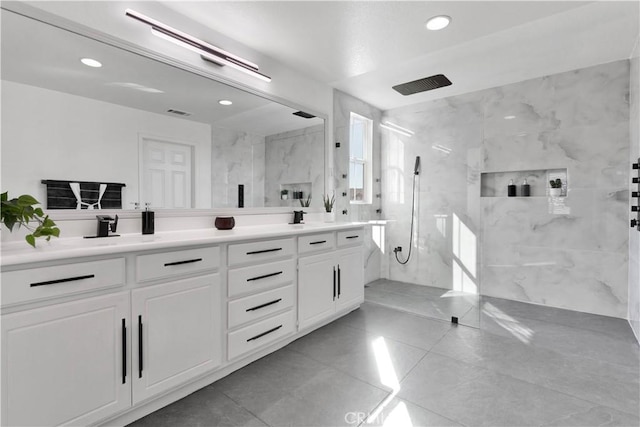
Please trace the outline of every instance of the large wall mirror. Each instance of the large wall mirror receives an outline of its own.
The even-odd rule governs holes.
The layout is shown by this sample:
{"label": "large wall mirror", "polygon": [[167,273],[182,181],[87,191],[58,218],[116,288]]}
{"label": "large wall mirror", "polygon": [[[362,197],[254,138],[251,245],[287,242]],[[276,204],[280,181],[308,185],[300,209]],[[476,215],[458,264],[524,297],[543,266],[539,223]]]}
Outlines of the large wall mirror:
{"label": "large wall mirror", "polygon": [[[311,198],[311,208],[321,206],[325,183],[325,124],[322,118],[296,116],[297,109],[135,53],[5,10],[1,10],[2,98],[2,189],[11,195],[32,194],[49,209],[105,209],[110,208],[133,209],[135,203],[149,203],[156,209],[238,208],[239,185],[243,186],[245,208],[300,207],[299,198]],[[103,66],[97,68],[83,65],[81,58],[97,59]],[[222,105],[219,101],[231,101],[232,105]]]}

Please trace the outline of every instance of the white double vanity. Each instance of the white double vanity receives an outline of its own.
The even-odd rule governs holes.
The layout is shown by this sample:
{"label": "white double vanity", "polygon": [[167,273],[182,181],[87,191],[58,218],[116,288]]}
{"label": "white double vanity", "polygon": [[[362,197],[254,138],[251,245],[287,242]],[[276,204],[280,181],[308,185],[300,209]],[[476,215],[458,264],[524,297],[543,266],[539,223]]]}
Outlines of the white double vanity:
{"label": "white double vanity", "polygon": [[363,301],[363,225],[354,224],[321,224],[246,226],[223,232],[214,229],[159,233],[150,237],[134,234],[98,239],[71,238],[39,243],[36,251],[21,242],[3,246],[2,258],[2,425],[124,425],[215,381],[358,307]]}

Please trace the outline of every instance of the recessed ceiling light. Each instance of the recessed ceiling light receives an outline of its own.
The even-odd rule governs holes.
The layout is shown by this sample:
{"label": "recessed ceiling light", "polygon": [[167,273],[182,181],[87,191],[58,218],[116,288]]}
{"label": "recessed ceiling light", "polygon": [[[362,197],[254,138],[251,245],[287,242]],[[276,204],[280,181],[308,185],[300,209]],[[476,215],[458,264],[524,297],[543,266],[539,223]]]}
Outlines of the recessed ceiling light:
{"label": "recessed ceiling light", "polygon": [[233,103],[232,101],[228,100],[219,100],[219,104],[226,106],[232,105]]}
{"label": "recessed ceiling light", "polygon": [[82,58],[80,61],[85,65],[91,67],[97,68],[102,67],[102,63],[94,59],[88,58]]}
{"label": "recessed ceiling light", "polygon": [[427,29],[435,31],[443,29],[447,27],[451,21],[451,17],[444,15],[441,15],[430,18],[425,25]]}
{"label": "recessed ceiling light", "polygon": [[514,115],[508,115],[503,117],[505,118],[503,119],[507,120],[511,120],[516,118],[516,116]]}

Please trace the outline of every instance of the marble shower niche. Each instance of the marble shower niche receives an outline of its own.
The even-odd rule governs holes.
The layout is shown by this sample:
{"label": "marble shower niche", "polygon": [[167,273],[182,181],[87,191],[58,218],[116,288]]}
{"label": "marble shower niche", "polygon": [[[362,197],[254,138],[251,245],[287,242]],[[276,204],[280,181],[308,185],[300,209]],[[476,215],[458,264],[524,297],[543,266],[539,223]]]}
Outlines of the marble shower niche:
{"label": "marble shower niche", "polygon": [[[562,183],[562,196],[568,195],[568,179],[567,168],[564,169],[549,169],[531,170],[488,172],[481,172],[481,197],[508,197],[507,188],[511,179],[516,186],[516,197],[549,197],[550,180],[561,179]],[[525,178],[530,188],[530,196],[524,196],[522,188]]]}

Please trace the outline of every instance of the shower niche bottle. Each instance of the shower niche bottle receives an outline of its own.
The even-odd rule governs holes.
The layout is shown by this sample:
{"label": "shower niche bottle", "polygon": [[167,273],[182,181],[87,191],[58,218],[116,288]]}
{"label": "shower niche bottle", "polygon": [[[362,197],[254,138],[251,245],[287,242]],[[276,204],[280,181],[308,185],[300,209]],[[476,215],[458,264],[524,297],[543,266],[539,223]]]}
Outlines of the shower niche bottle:
{"label": "shower niche bottle", "polygon": [[515,197],[516,195],[516,186],[514,183],[513,179],[511,179],[508,186],[508,197]]}
{"label": "shower niche bottle", "polygon": [[525,178],[522,185],[521,191],[521,195],[525,197],[529,197],[530,195],[530,186],[527,182],[527,179]]}

